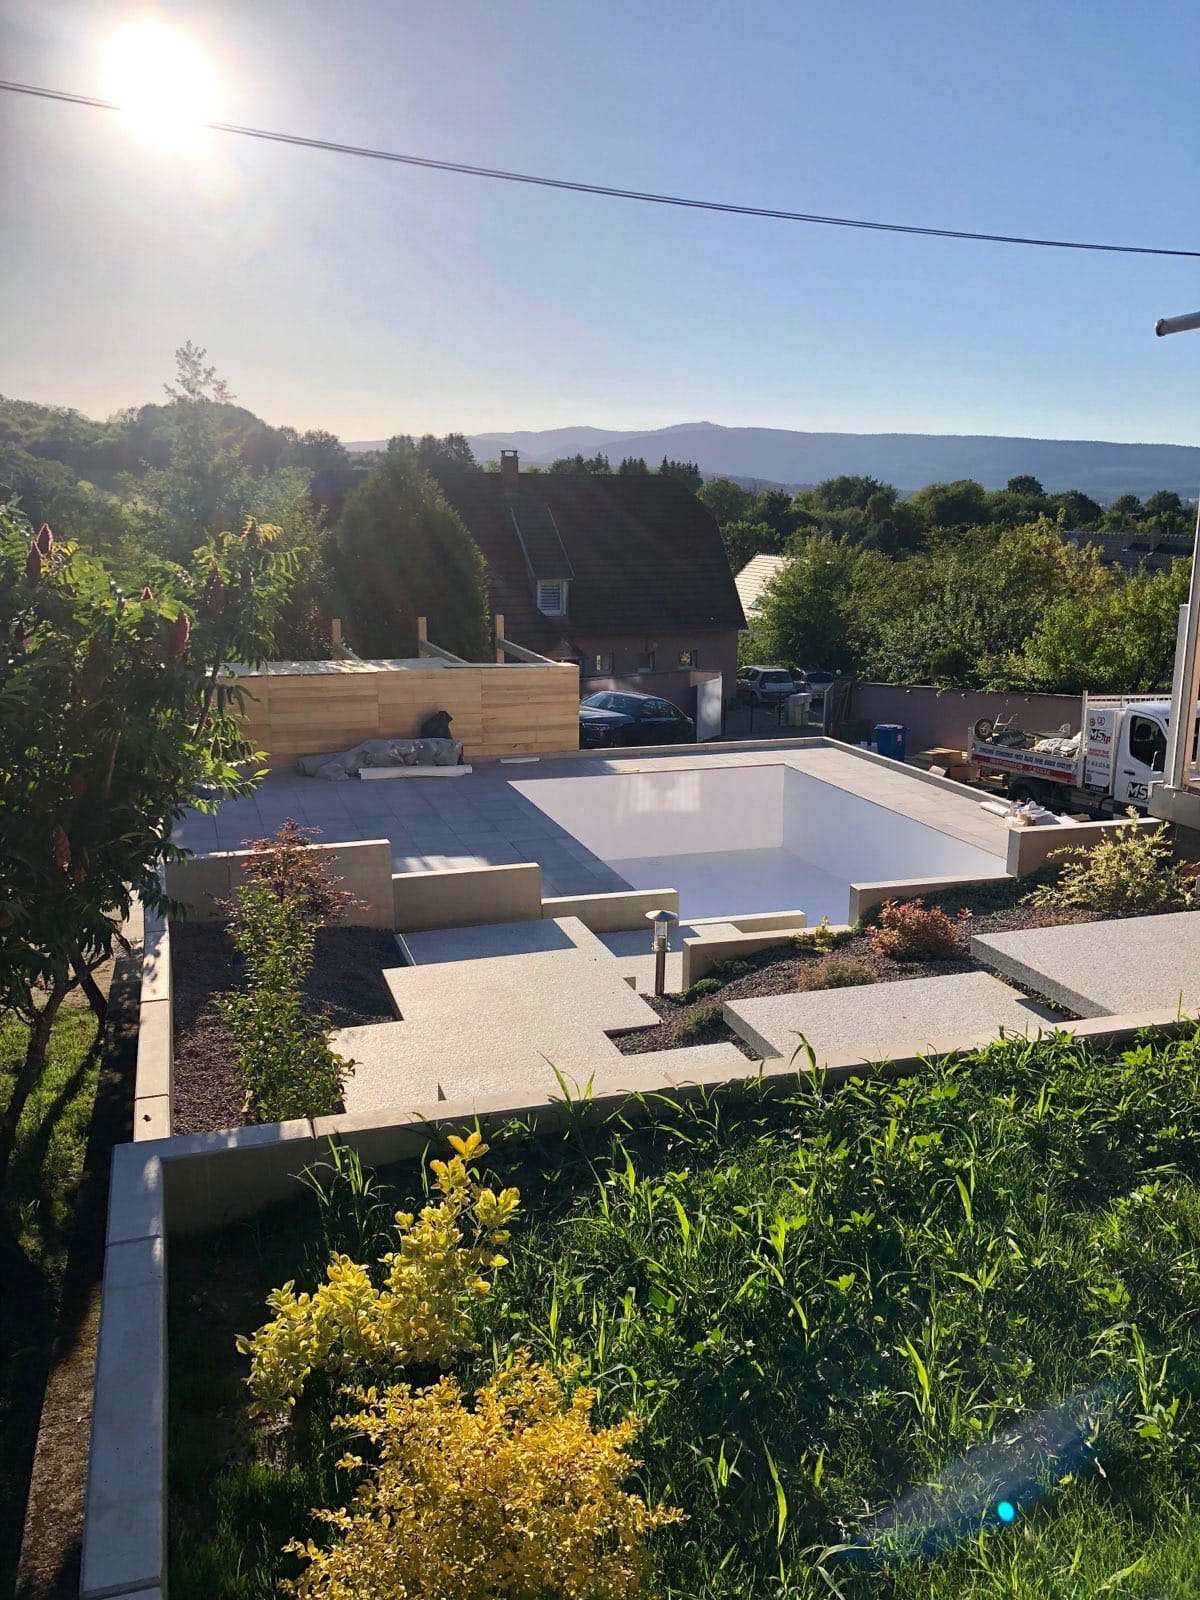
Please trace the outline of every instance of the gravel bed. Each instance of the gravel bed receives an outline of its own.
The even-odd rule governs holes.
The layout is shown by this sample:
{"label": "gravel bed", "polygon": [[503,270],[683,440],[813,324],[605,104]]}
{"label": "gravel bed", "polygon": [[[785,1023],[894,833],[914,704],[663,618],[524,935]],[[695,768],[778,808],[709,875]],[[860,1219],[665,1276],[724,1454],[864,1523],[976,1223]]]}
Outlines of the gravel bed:
{"label": "gravel bed", "polygon": [[[237,983],[221,926],[215,923],[172,923],[171,934],[174,1036],[173,1133],[182,1134],[239,1126],[245,1122],[233,1040],[217,1008],[217,1000]],[[401,963],[393,936],[382,930],[347,926],[324,928],[317,932],[314,961],[305,989],[306,1011],[327,1016],[330,1027],[339,1028],[392,1019],[396,1016],[381,972]]]}
{"label": "gravel bed", "polygon": [[[746,1044],[722,1020],[722,1005],[728,1001],[797,992],[805,971],[824,958],[819,951],[786,940],[778,945],[743,958],[752,971],[729,979],[718,992],[689,1001],[680,996],[644,997],[663,1019],[661,1025],[616,1038],[617,1049],[628,1055],[729,1040],[752,1059],[756,1059]],[[1017,885],[1000,884],[995,888],[928,898],[926,905],[938,905],[954,918],[964,909],[972,913],[958,922],[958,954],[935,959],[901,962],[875,952],[866,931],[845,937],[837,943],[834,955],[868,969],[877,983],[991,970],[968,953],[972,936],[1096,919],[1081,913],[1058,913],[1016,903],[1017,895],[1029,892],[1029,880]]]}

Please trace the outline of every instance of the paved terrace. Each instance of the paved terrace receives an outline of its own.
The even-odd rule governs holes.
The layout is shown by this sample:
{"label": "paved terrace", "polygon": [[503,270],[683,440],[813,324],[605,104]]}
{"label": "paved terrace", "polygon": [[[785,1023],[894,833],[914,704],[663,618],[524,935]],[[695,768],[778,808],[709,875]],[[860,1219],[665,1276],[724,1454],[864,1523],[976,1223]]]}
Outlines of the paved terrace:
{"label": "paved terrace", "polygon": [[189,812],[176,827],[174,840],[198,854],[238,848],[246,839],[271,835],[287,817],[321,829],[321,842],[340,843],[369,838],[390,839],[395,873],[535,862],[542,867],[544,895],[567,896],[616,891],[629,887],[623,878],[512,787],[512,782],[613,773],[782,764],[995,854],[1002,871],[1008,833],[1002,820],[981,808],[982,795],[829,741],[813,739],[787,742],[705,745],[624,754],[547,756],[532,762],[482,764],[464,778],[333,782],[303,778],[291,770],[274,769],[252,797],[224,803],[214,817]]}

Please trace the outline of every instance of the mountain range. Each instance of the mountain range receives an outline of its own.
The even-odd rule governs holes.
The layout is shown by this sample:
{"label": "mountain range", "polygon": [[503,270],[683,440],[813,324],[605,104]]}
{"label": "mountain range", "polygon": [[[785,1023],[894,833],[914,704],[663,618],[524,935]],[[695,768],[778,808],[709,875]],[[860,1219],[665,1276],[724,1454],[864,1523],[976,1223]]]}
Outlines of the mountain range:
{"label": "mountain range", "polygon": [[[1105,502],[1127,492],[1142,495],[1168,488],[1194,499],[1200,486],[1200,448],[1182,445],[970,435],[894,433],[880,434],[809,432],[767,428],[729,427],[698,421],[638,433],[585,426],[542,430],[495,431],[468,437],[478,461],[496,457],[501,448],[516,448],[527,465],[545,465],[562,456],[604,452],[615,468],[623,456],[643,457],[651,467],[664,457],[695,462],[706,476],[722,474],[747,482],[798,488],[841,474],[870,475],[910,492],[928,483],[973,478],[989,489],[1003,488],[1011,477],[1031,473],[1051,492],[1075,488]],[[352,451],[379,447],[382,441],[349,445]]]}

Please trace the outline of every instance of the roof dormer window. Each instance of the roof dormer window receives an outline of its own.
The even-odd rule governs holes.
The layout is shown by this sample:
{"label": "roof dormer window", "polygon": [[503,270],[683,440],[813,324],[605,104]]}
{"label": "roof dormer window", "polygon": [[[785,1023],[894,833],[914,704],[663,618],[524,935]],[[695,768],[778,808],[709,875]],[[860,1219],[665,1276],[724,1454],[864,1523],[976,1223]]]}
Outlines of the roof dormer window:
{"label": "roof dormer window", "polygon": [[549,616],[564,616],[567,610],[567,583],[562,580],[547,581],[543,580],[537,582],[537,608],[543,614]]}

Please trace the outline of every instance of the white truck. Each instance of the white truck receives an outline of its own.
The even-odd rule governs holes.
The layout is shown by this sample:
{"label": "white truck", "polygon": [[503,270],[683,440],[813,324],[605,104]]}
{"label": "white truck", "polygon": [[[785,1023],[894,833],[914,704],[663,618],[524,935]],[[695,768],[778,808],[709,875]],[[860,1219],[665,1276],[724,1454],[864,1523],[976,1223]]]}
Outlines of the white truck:
{"label": "white truck", "polygon": [[1033,800],[1053,811],[1083,810],[1098,818],[1123,813],[1129,808],[1147,810],[1150,784],[1162,782],[1170,722],[1171,700],[1160,697],[1095,697],[1083,695],[1079,733],[1071,733],[1068,724],[1054,733],[1039,734],[1020,730],[1009,721],[980,719],[968,733],[968,759],[984,773],[1001,774],[1007,779],[1007,794],[1015,801]]}

